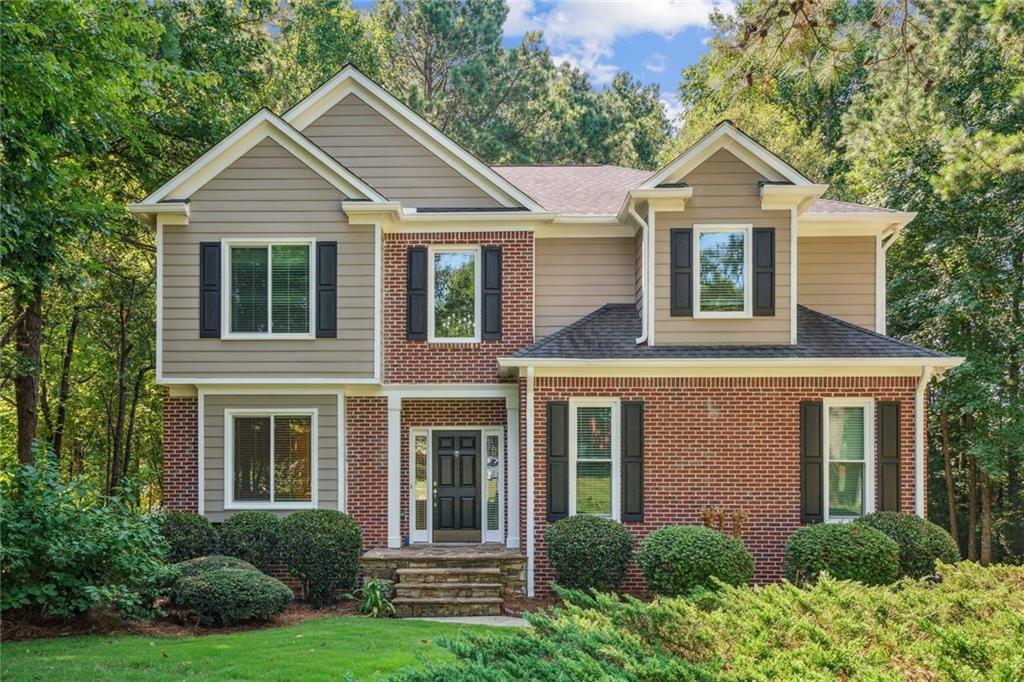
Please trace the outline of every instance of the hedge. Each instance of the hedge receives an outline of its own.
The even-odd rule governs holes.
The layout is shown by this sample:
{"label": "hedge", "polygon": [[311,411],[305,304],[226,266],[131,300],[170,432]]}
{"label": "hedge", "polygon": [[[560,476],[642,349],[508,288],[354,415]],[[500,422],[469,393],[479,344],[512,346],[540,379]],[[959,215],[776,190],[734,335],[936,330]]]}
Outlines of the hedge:
{"label": "hedge", "polygon": [[177,563],[185,560],[217,553],[218,549],[218,536],[215,528],[208,519],[198,514],[187,512],[163,512],[159,518],[160,532],[168,546],[167,560],[171,563]]}
{"label": "hedge", "polygon": [[610,519],[589,515],[576,515],[559,520],[545,530],[544,535],[549,561],[558,584],[569,588],[606,590],[617,588],[622,582],[633,551],[634,538],[621,523]]}
{"label": "hedge", "polygon": [[269,571],[279,558],[279,548],[281,536],[281,517],[266,511],[242,511],[232,516],[222,523],[220,527],[222,553],[242,559],[264,571]]}
{"label": "hedge", "polygon": [[815,582],[822,572],[828,572],[832,577],[842,580],[853,580],[868,585],[882,585],[894,582],[899,576],[899,548],[896,542],[881,532],[863,523],[820,523],[800,528],[791,536],[784,549],[783,576],[795,584],[807,584]]}
{"label": "hedge", "polygon": [[956,542],[943,528],[927,520],[912,514],[895,512],[876,512],[860,518],[860,522],[882,532],[896,542],[899,547],[900,575],[919,578],[934,575],[936,562],[954,563],[960,560],[959,548]]}
{"label": "hedge", "polygon": [[301,580],[305,597],[315,608],[337,601],[339,593],[354,591],[362,545],[361,529],[349,515],[333,510],[314,509],[296,512],[286,517],[282,523],[282,537],[281,552],[290,572]]}
{"label": "hedge", "polygon": [[200,624],[218,626],[241,624],[254,619],[265,620],[284,611],[293,596],[291,589],[278,580],[251,568],[212,568],[195,574],[180,577],[175,581],[170,597],[172,605],[180,609],[188,610]]}
{"label": "hedge", "polygon": [[643,542],[637,558],[649,590],[657,594],[670,595],[684,595],[698,587],[716,588],[716,580],[732,585],[740,585],[749,582],[753,576],[754,560],[741,541],[711,529],[701,526],[670,525],[654,530]]}

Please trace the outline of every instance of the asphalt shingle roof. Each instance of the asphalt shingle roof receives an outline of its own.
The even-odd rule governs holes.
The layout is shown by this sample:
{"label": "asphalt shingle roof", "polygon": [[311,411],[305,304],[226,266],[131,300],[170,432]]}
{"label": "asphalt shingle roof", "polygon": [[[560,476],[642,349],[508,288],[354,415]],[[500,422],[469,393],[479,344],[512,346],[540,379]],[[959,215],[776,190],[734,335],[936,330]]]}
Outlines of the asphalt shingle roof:
{"label": "asphalt shingle roof", "polygon": [[636,345],[635,340],[641,333],[641,323],[635,306],[631,304],[608,304],[577,321],[551,334],[542,340],[515,353],[511,357],[541,359],[738,359],[889,358],[942,358],[946,355],[879,334],[802,306],[798,306],[797,322],[798,344],[794,346],[782,345],[739,346],[735,345],[705,346],[659,346]]}

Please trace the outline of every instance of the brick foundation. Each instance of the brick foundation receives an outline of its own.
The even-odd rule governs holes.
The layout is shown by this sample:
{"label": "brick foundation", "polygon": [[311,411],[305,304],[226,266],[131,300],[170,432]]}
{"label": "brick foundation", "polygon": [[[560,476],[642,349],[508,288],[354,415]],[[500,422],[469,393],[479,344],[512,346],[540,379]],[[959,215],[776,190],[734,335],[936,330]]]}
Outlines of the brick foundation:
{"label": "brick foundation", "polygon": [[170,397],[165,389],[163,397],[162,429],[163,435],[162,505],[165,510],[172,511],[198,512],[198,400],[196,396]]}

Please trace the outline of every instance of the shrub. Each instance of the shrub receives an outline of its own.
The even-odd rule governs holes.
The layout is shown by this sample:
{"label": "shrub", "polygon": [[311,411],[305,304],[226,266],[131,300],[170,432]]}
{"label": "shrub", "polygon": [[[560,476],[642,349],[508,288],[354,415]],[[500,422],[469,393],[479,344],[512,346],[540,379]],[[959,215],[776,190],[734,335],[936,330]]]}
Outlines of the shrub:
{"label": "shrub", "polygon": [[671,525],[657,529],[645,539],[638,554],[638,562],[650,590],[658,594],[669,595],[683,595],[699,587],[710,588],[716,587],[713,577],[729,585],[740,585],[749,582],[753,575],[754,563],[753,558],[741,541],[705,527],[699,526]]}
{"label": "shrub", "polygon": [[561,519],[546,529],[544,534],[549,562],[554,570],[556,582],[562,586],[580,589],[609,590],[618,587],[622,582],[633,551],[634,538],[621,523],[610,519],[589,515],[576,515]]}
{"label": "shrub", "polygon": [[880,531],[895,541],[899,547],[899,563],[901,576],[921,578],[935,574],[936,561],[946,563],[954,563],[960,560],[959,547],[952,537],[941,527],[925,519],[911,514],[895,512],[877,512],[861,517],[860,522]]}
{"label": "shrub", "polygon": [[232,556],[220,555],[211,555],[179,562],[173,566],[177,577],[193,577],[210,571],[223,569],[258,570],[255,566],[241,559]]}
{"label": "shrub", "polygon": [[159,516],[160,533],[166,541],[168,546],[167,560],[172,563],[216,553],[218,549],[218,539],[216,530],[207,518],[190,512],[165,512]]}
{"label": "shrub", "polygon": [[196,574],[178,577],[171,591],[171,601],[174,606],[190,611],[200,624],[218,626],[239,624],[254,619],[264,620],[284,611],[293,596],[291,590],[280,581],[252,568],[213,568]]}
{"label": "shrub", "polygon": [[269,570],[278,557],[281,529],[281,518],[271,513],[263,511],[244,511],[234,515],[220,525],[221,549],[223,553],[240,558],[265,571]]}
{"label": "shrub", "polygon": [[339,591],[350,592],[354,589],[362,541],[360,528],[351,517],[339,511],[314,509],[292,513],[282,521],[282,535],[281,552],[290,572],[301,580],[305,598],[317,608],[336,601]]}
{"label": "shrub", "polygon": [[857,581],[867,585],[882,585],[894,582],[899,577],[899,547],[894,541],[878,530],[858,522],[835,524],[820,523],[801,528],[792,535],[785,546],[784,555],[783,575],[790,581],[799,585],[815,582],[821,572],[826,571],[836,579]]}
{"label": "shrub", "polygon": [[22,609],[32,616],[72,616],[99,606],[116,606],[129,615],[143,615],[165,570],[163,559],[166,549],[153,516],[142,512],[125,498],[104,496],[96,484],[81,478],[63,484],[56,468],[46,454],[41,454],[34,465],[19,465],[10,479],[0,480],[0,562],[3,572],[3,588],[0,594],[0,610]]}

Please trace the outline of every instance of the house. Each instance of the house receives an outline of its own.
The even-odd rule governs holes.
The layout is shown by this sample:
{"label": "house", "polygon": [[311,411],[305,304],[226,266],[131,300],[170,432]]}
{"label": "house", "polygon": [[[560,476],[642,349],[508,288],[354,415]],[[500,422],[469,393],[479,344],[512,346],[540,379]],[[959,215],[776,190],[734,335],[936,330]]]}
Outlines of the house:
{"label": "house", "polygon": [[[511,582],[502,593],[544,594],[552,577],[544,549],[544,527],[568,514],[594,513],[622,520],[638,538],[666,523],[696,523],[708,507],[749,514],[742,538],[755,556],[758,582],[779,577],[784,541],[804,522],[847,520],[879,508],[925,513],[925,389],[930,381],[963,361],[885,336],[885,252],[915,214],[821,199],[827,186],[815,184],[727,121],[658,172],[606,166],[486,166],[350,65],[282,116],[263,109],[130,211],[155,225],[157,245],[157,380],[164,388],[164,505],[222,521],[238,510],[341,509],[354,516],[364,534],[368,565],[436,570],[502,566]],[[399,595],[412,605],[435,589],[399,570]],[[629,574],[627,588],[642,590],[640,576]]]}

